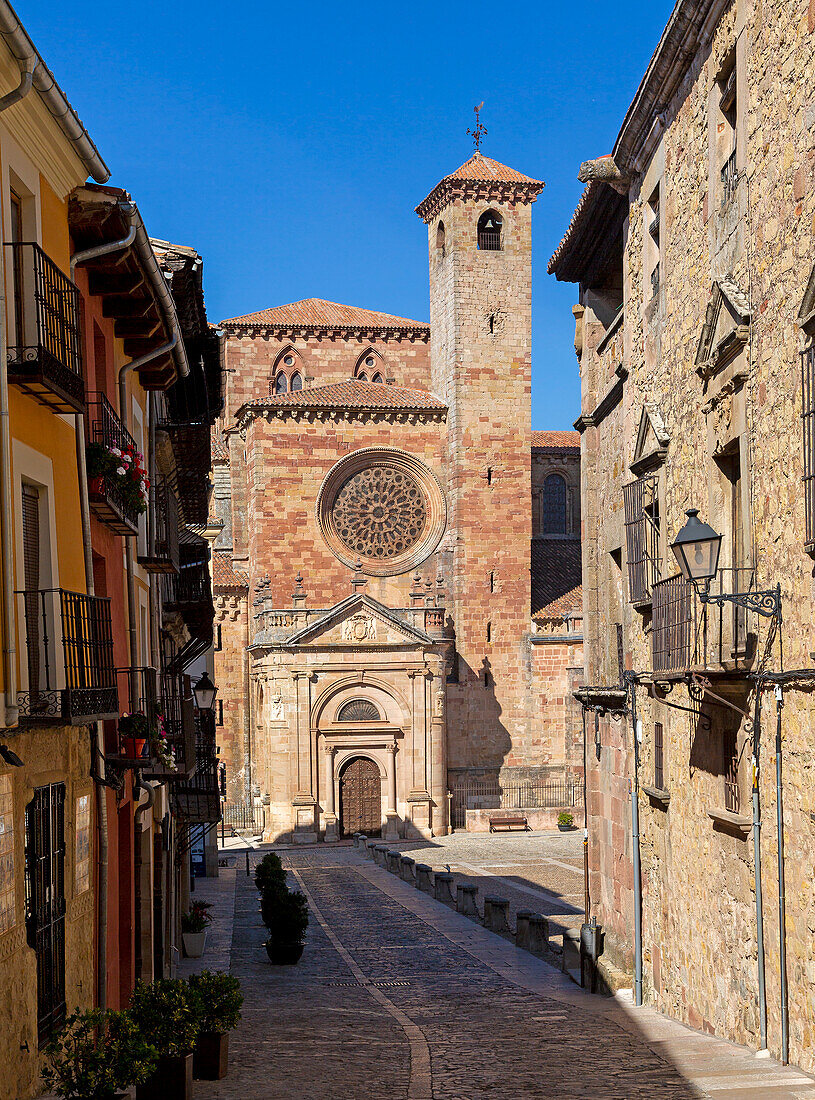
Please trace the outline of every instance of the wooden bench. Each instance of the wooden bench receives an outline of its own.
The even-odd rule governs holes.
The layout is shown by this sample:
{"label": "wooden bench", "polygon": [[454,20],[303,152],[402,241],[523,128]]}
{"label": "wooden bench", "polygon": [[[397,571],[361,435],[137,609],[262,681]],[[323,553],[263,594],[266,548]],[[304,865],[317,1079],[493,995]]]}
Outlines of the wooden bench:
{"label": "wooden bench", "polygon": [[511,830],[515,826],[527,831],[529,827],[526,816],[522,815],[502,815],[501,817],[489,817],[489,831],[492,832],[499,828],[506,828]]}

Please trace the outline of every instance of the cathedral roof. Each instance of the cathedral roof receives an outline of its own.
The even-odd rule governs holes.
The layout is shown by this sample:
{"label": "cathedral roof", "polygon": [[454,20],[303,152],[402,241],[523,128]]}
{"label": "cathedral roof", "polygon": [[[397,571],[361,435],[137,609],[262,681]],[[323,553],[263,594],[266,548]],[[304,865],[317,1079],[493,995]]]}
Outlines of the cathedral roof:
{"label": "cathedral roof", "polygon": [[580,450],[580,434],[575,431],[532,431],[532,448],[541,448],[565,450]]}
{"label": "cathedral roof", "polygon": [[416,209],[417,214],[427,222],[455,198],[492,198],[508,201],[533,202],[545,184],[477,152],[454,172],[444,177]]}
{"label": "cathedral roof", "polygon": [[214,587],[248,587],[249,579],[246,573],[233,567],[230,551],[212,550],[212,559],[213,583]]}
{"label": "cathedral roof", "polygon": [[447,407],[444,402],[428,391],[413,389],[381,383],[352,380],[319,387],[270,396],[259,400],[248,402],[243,408],[255,407],[305,409],[350,409],[380,411],[444,411]]}
{"label": "cathedral roof", "polygon": [[309,298],[303,300],[262,310],[257,312],[224,320],[221,325],[242,328],[278,329],[346,329],[370,331],[391,330],[417,330],[430,333],[427,323],[362,308],[340,304],[317,298]]}
{"label": "cathedral roof", "polygon": [[582,577],[581,544],[578,539],[535,538],[532,542],[531,560],[532,602],[532,619],[542,618],[559,619],[582,613]]}

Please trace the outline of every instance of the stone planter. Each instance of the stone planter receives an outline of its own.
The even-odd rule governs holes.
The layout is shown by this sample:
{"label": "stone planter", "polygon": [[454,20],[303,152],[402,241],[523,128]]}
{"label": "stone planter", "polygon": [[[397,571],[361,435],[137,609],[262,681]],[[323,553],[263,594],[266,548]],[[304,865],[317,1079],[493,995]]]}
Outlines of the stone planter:
{"label": "stone planter", "polygon": [[209,1032],[203,1032],[199,1034],[193,1054],[193,1074],[194,1078],[205,1080],[220,1080],[226,1076],[228,1069],[228,1055],[229,1033]]}
{"label": "stone planter", "polygon": [[206,942],[207,932],[201,932],[195,933],[183,932],[182,936],[185,956],[189,958],[200,958],[204,952]]}
{"label": "stone planter", "polygon": [[294,943],[275,943],[271,940],[267,940],[264,945],[266,949],[269,960],[272,965],[296,965],[302,956],[304,948],[304,944],[300,942]]}
{"label": "stone planter", "polygon": [[160,1057],[155,1071],[144,1083],[137,1086],[136,1100],[192,1100],[193,1092],[193,1053],[179,1055],[164,1055]]}
{"label": "stone planter", "polygon": [[557,827],[559,831],[564,832],[568,832],[575,831],[576,827],[572,824],[570,825],[566,825],[558,823]]}

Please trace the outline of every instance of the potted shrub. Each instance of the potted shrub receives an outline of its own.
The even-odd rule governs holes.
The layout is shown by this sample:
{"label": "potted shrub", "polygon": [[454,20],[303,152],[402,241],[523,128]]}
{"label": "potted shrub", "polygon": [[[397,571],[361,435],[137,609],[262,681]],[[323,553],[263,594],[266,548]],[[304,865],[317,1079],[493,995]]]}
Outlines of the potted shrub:
{"label": "potted shrub", "polygon": [[123,713],[117,722],[121,748],[124,756],[130,759],[140,759],[147,754],[147,746],[153,735],[148,719],[142,712]]}
{"label": "potted shrub", "polygon": [[131,1085],[144,1081],[155,1069],[158,1056],[156,1049],[148,1043],[128,1012],[94,1009],[77,1012],[68,1017],[62,1030],[52,1038],[45,1050],[47,1063],[41,1072],[44,1085],[64,1100],[115,1100]]}
{"label": "potted shrub", "polygon": [[200,958],[204,952],[206,941],[206,929],[213,919],[208,911],[212,906],[206,902],[197,900],[192,902],[189,911],[181,916],[182,937],[185,955],[190,958]]}
{"label": "potted shrub", "polygon": [[265,945],[270,962],[275,965],[295,965],[302,956],[304,945],[303,941],[308,923],[307,903],[304,895],[299,892],[276,890],[264,892],[261,902],[262,919],[270,934]]}
{"label": "potted shrub", "polygon": [[138,981],[131,999],[130,1013],[145,1040],[155,1047],[158,1053],[158,1063],[153,1073],[137,1086],[137,1100],[192,1100],[192,1053],[200,1028],[201,1017],[199,1001],[186,982],[180,979],[159,979],[151,983]]}
{"label": "potted shrub", "polygon": [[201,1027],[193,1054],[193,1074],[195,1078],[207,1080],[220,1080],[226,1075],[228,1067],[228,1051],[229,1031],[236,1027],[241,1017],[240,1010],[243,1000],[238,979],[228,973],[205,970],[198,974],[189,976],[189,985],[199,1000],[201,1017],[200,1022]]}
{"label": "potted shrub", "polygon": [[286,873],[278,856],[272,852],[268,852],[255,868],[255,884],[262,895],[268,890],[287,890]]}
{"label": "potted shrub", "polygon": [[574,821],[572,813],[567,811],[559,813],[557,821],[559,831],[571,831],[574,827]]}
{"label": "potted shrub", "polygon": [[174,751],[168,739],[163,716],[159,714],[156,719],[156,727],[150,732],[150,753],[160,764],[169,769],[175,769],[176,763]]}

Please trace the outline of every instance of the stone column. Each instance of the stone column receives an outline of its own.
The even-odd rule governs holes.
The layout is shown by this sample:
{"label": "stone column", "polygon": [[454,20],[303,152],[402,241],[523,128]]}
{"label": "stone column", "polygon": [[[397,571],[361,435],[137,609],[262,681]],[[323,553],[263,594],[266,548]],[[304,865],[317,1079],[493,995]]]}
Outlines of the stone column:
{"label": "stone column", "polygon": [[307,712],[304,722],[302,713],[304,695],[307,709],[309,691],[307,673],[300,671],[296,671],[291,674],[295,684],[295,714],[294,718],[297,771],[296,769],[297,791],[292,801],[294,819],[292,837],[293,843],[314,843],[318,839],[316,815],[316,802],[310,787],[310,725]]}
{"label": "stone column", "polygon": [[447,835],[449,831],[449,800],[447,796],[447,769],[446,736],[446,695],[445,666],[442,660],[432,679],[430,691],[432,700],[430,745],[431,765],[430,791],[432,802],[432,830],[434,835],[441,836]]}
{"label": "stone column", "polygon": [[325,833],[324,838],[326,842],[335,842],[339,839],[337,818],[335,808],[334,758],[335,746],[326,744],[324,748],[325,766],[325,806],[324,811]]}
{"label": "stone column", "polygon": [[409,809],[410,829],[407,835],[430,837],[430,795],[426,786],[427,692],[424,668],[407,671],[411,681],[411,770],[412,784],[407,798]]}
{"label": "stone column", "polygon": [[399,839],[399,821],[397,810],[396,763],[397,744],[395,742],[387,746],[387,801],[386,822],[384,834],[384,840],[391,841]]}

